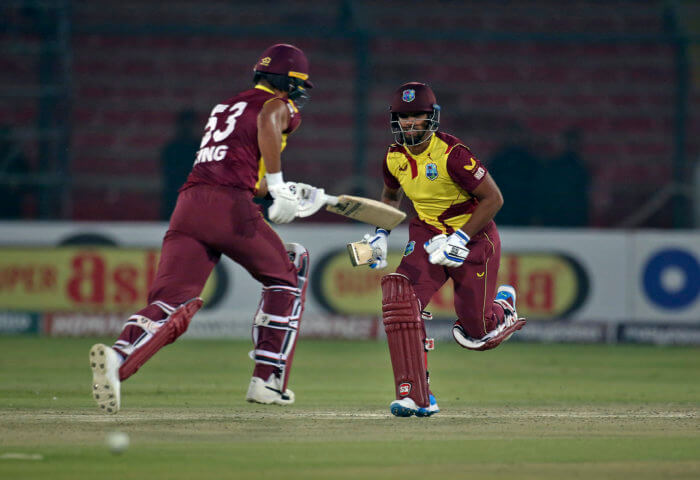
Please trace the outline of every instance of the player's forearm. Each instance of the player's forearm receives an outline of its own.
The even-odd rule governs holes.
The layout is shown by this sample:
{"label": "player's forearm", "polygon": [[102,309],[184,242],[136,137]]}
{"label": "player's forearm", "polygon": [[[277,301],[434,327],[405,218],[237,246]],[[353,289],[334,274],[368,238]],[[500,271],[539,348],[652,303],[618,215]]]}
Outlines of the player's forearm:
{"label": "player's forearm", "polygon": [[465,233],[471,238],[480,231],[492,220],[503,205],[503,197],[498,187],[488,172],[482,182],[470,193],[474,197],[479,201],[469,220],[461,229]]}
{"label": "player's forearm", "polygon": [[402,190],[395,190],[389,189],[385,186],[383,189],[381,199],[382,202],[391,206],[395,208],[399,208],[403,195]]}
{"label": "player's forearm", "polygon": [[484,228],[495,216],[500,209],[503,203],[502,197],[498,196],[485,198],[480,200],[479,203],[473,212],[469,220],[461,229],[465,233],[471,238]]}

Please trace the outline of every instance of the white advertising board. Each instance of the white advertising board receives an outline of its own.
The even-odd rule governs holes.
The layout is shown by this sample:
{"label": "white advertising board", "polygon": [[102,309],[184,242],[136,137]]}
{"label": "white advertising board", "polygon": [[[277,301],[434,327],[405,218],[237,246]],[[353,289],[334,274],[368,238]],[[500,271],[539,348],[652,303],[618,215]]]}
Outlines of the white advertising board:
{"label": "white advertising board", "polygon": [[[502,253],[499,281],[516,284],[519,294],[519,312],[538,323],[564,319],[575,323],[596,322],[601,323],[682,321],[700,323],[699,281],[697,267],[700,256],[700,233],[648,232],[501,228]],[[93,332],[97,316],[103,319],[105,333],[113,333],[118,315],[128,315],[144,306],[148,282],[153,277],[162,238],[168,226],[164,223],[0,222],[0,311],[46,314],[45,329],[54,329],[61,334]],[[310,251],[312,270],[302,331],[321,336],[328,332],[361,337],[376,331],[381,301],[379,279],[398,265],[406,245],[407,227],[398,228],[389,236],[390,264],[387,270],[376,272],[366,267],[352,268],[344,245],[361,238],[370,229],[360,224],[336,225],[304,223],[274,227],[284,241],[301,243]],[[261,288],[246,271],[226,258],[222,260],[205,290],[207,305],[192,324],[187,335],[248,337]],[[428,308],[438,318],[453,318],[451,290],[449,284],[435,295]],[[103,250],[83,250],[81,245],[97,241],[108,245]],[[72,238],[71,247],[55,248]]]}

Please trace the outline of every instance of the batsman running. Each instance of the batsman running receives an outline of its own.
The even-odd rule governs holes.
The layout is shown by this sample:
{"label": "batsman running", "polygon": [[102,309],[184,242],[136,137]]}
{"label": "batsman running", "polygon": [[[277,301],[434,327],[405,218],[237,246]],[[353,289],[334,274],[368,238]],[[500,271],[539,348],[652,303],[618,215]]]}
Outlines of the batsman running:
{"label": "batsman running", "polygon": [[102,412],[114,414],[120,410],[120,384],[132,375],[155,353],[185,332],[193,316],[203,304],[199,296],[210,273],[223,254],[237,262],[263,285],[261,298],[253,322],[254,349],[251,353],[255,365],[246,396],[247,401],[265,404],[289,405],[295,401],[294,393],[287,388],[305,297],[309,267],[309,257],[305,247],[295,243],[284,244],[265,220],[253,200],[253,195],[264,196],[269,193],[273,201],[268,213],[274,223],[289,223],[296,217],[300,206],[295,184],[284,181],[281,169],[281,151],[285,148],[287,136],[296,130],[301,121],[300,108],[309,97],[309,62],[301,50],[289,44],[276,44],[264,51],[254,66],[253,81],[254,87],[225,100],[212,109],[191,173],[182,187],[163,242],[158,270],[148,295],[148,305],[131,316],[112,347],[95,344],[88,353],[93,374],[92,394]]}
{"label": "batsman running", "polygon": [[[391,414],[402,417],[417,416],[426,417],[439,412],[438,404],[430,389],[426,353],[433,348],[433,341],[427,338],[424,321],[431,315],[424,310],[433,295],[450,277],[454,283],[454,305],[457,317],[453,327],[453,335],[458,344],[467,349],[481,351],[495,348],[526,323],[516,314],[516,293],[511,285],[496,285],[500,259],[500,237],[493,219],[504,202],[500,190],[481,162],[458,138],[438,131],[441,110],[430,87],[424,83],[410,82],[399,87],[392,96],[390,108],[390,126],[396,142],[389,147],[383,162],[384,184],[381,201],[398,208],[404,192],[413,203],[417,216],[409,224],[409,241],[397,271],[382,277],[383,316],[395,381],[396,399],[390,405]],[[378,228],[363,239],[373,247],[374,256],[368,266],[377,269],[386,268],[388,230]]]}

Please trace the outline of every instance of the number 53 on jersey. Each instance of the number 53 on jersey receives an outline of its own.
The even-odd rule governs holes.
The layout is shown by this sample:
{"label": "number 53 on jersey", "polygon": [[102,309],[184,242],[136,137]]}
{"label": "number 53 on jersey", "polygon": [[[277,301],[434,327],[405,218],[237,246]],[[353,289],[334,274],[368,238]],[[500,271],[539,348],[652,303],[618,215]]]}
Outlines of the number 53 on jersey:
{"label": "number 53 on jersey", "polygon": [[[243,112],[247,106],[247,102],[239,102],[232,105],[218,104],[213,108],[205,128],[205,132],[200,145],[200,149],[197,154],[195,165],[202,162],[219,161],[224,159],[228,150],[228,145],[217,145],[232,134],[235,128],[237,119]],[[222,126],[223,117],[222,113],[228,113]]]}

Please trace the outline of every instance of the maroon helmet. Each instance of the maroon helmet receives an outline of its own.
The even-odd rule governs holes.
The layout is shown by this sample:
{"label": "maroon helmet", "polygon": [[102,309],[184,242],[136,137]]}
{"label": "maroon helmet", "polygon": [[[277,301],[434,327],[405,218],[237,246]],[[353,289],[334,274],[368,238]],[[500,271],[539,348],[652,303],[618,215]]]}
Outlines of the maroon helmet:
{"label": "maroon helmet", "polygon": [[[404,145],[416,145],[427,141],[439,127],[440,119],[440,106],[437,104],[435,95],[430,87],[424,83],[416,82],[409,82],[399,87],[393,94],[390,109],[390,123],[392,132],[397,143]],[[427,119],[428,124],[425,130],[418,130],[411,127],[411,131],[422,132],[422,136],[406,136],[398,117],[412,113],[428,113]]]}
{"label": "maroon helmet", "polygon": [[313,84],[309,81],[309,63],[303,51],[291,44],[275,44],[266,49],[261,55],[254,67],[254,82],[256,83],[261,79],[268,81],[274,88],[288,93],[290,98],[301,106],[310,97],[306,89],[313,88]]}

